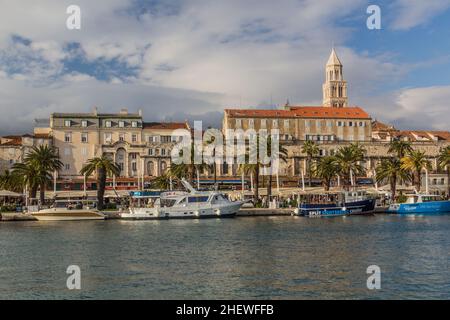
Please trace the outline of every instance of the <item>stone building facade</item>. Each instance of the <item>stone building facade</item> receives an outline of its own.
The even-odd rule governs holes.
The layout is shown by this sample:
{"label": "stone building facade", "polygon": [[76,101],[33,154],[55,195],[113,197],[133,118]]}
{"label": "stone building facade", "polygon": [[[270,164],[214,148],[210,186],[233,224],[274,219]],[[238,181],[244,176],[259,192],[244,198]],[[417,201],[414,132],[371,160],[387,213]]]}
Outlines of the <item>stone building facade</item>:
{"label": "stone building facade", "polygon": [[0,173],[10,170],[15,163],[23,161],[25,155],[30,151],[32,147],[40,145],[51,145],[52,141],[50,137],[46,134],[36,134],[34,135],[26,134],[24,135],[12,135],[0,137]]}
{"label": "stone building facade", "polygon": [[40,132],[46,131],[52,139],[53,145],[57,148],[63,167],[58,174],[59,179],[81,179],[79,172],[89,159],[104,155],[108,156],[116,162],[121,169],[120,177],[129,178],[156,177],[165,172],[170,165],[170,153],[173,146],[181,138],[172,136],[175,129],[189,129],[188,123],[147,123],[143,121],[142,112],[129,113],[125,108],[118,113],[98,113],[96,108],[92,113],[55,113],[51,115],[48,128],[37,127],[35,131]]}

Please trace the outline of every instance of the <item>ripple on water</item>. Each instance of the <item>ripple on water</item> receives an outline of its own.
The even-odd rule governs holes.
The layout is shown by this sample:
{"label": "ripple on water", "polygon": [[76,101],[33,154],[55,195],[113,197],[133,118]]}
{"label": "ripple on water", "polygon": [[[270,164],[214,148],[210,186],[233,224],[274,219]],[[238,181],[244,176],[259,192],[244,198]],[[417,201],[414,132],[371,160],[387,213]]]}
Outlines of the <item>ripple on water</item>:
{"label": "ripple on water", "polygon": [[[343,299],[450,298],[449,254],[450,240],[450,216],[413,218],[379,215],[377,216],[328,219],[307,219],[294,217],[254,218],[190,221],[107,221],[52,223],[21,222],[0,224],[0,299],[209,299]],[[66,267],[72,264],[80,265],[82,275],[82,291],[66,290]],[[371,291],[366,288],[367,267],[373,264],[380,266],[382,273],[382,290]]]}

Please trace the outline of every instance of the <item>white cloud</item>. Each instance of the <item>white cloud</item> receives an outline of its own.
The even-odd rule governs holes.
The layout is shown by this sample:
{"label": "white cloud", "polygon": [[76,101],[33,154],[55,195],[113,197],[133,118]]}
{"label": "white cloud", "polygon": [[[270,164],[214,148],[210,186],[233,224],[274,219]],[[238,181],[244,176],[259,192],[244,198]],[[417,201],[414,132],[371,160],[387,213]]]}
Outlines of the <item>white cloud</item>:
{"label": "white cloud", "polygon": [[396,15],[392,25],[394,29],[402,30],[406,30],[426,23],[436,16],[443,13],[445,11],[450,8],[450,0],[396,0],[394,3],[394,8],[396,8]]}
{"label": "white cloud", "polygon": [[401,129],[421,129],[450,130],[450,85],[448,86],[438,86],[403,89],[388,95],[366,98],[365,100],[367,108],[374,118],[392,123]]}
{"label": "white cloud", "polygon": [[[364,96],[380,84],[400,78],[405,72],[405,68],[389,62],[387,56],[370,56],[356,52],[344,45],[351,35],[351,30],[339,24],[353,13],[365,13],[367,0],[284,0],[282,5],[270,0],[223,1],[187,0],[166,8],[162,1],[157,8],[146,8],[137,20],[130,12],[131,0],[77,1],[82,10],[82,30],[70,31],[65,28],[66,7],[74,1],[67,0],[20,3],[11,1],[3,3],[0,13],[0,60],[10,62],[10,66],[0,65],[0,111],[11,115],[20,126],[7,118],[0,119],[3,132],[30,129],[34,117],[45,117],[56,111],[89,111],[94,104],[106,111],[113,111],[125,106],[135,109],[143,106],[147,111],[147,120],[179,119],[198,114],[216,124],[224,107],[253,106],[272,100],[281,104],[288,98],[293,103],[320,104],[322,95],[321,87],[324,76],[324,67],[333,41],[344,64],[344,74],[349,83],[350,103],[365,106]],[[79,42],[82,48],[76,53],[89,62],[117,60],[136,70],[137,74],[120,76],[114,72],[104,82],[80,71],[66,71],[62,60],[73,54],[63,50],[66,43]],[[429,10],[416,3],[414,10],[399,6],[404,17],[413,17],[421,10]],[[10,42],[13,34],[31,40],[30,46]],[[399,26],[408,26],[401,14],[397,22]],[[397,102],[394,97],[388,102],[407,106],[409,101]],[[11,73],[11,67],[19,71]]]}

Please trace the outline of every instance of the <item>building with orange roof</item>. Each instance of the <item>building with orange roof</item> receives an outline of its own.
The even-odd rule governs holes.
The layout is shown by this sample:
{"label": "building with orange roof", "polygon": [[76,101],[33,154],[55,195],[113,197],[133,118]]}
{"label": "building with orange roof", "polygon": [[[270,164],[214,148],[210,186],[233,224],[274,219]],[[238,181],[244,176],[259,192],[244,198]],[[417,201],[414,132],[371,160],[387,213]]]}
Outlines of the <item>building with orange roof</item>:
{"label": "building with orange roof", "polygon": [[136,187],[138,180],[141,184],[145,177],[150,178],[158,176],[165,172],[170,165],[171,161],[170,153],[178,138],[173,136],[174,131],[178,129],[190,129],[188,124],[183,122],[143,122],[142,111],[131,113],[124,109],[117,113],[99,113],[96,107],[91,113],[53,113],[48,120],[40,120],[36,122],[35,137],[51,137],[53,144],[58,150],[60,159],[64,166],[58,173],[58,179],[66,181],[71,179],[75,180],[82,178],[79,173],[88,160],[94,157],[105,155],[113,159],[119,166],[121,170],[120,176],[115,179],[118,183],[123,178],[130,178],[134,183],[131,187]]}
{"label": "building with orange roof", "polygon": [[343,66],[333,48],[325,68],[325,82],[323,86],[323,106],[292,106],[288,103],[281,109],[226,109],[224,113],[223,130],[232,129],[253,129],[257,131],[261,129],[279,129],[281,141],[304,141],[311,140],[320,142],[345,141],[349,142],[364,141],[370,141],[372,137],[370,115],[359,106],[348,107],[347,84],[343,77]]}
{"label": "building with orange roof", "polygon": [[51,145],[52,141],[50,137],[46,136],[38,135],[23,134],[25,135],[9,135],[0,137],[0,173],[2,173],[6,170],[11,170],[12,166],[16,163],[22,161],[24,157],[30,150],[33,146],[44,145]]}

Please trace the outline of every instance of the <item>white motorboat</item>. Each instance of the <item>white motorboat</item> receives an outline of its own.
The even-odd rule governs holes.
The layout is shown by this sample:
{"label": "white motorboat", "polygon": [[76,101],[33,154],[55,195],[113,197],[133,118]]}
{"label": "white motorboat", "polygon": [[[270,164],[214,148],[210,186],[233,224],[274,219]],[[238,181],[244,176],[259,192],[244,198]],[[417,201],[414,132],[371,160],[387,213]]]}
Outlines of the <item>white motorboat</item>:
{"label": "white motorboat", "polygon": [[158,195],[155,193],[147,196],[144,192],[138,193],[137,197],[145,198],[147,201],[146,205],[137,207],[131,206],[128,212],[120,214],[123,219],[132,219],[136,220],[143,219],[169,219],[173,218],[177,219],[192,218],[190,219],[211,218],[217,218],[234,217],[242,205],[243,201],[231,201],[222,194],[216,191],[196,191],[188,182],[183,179],[182,183],[189,192],[165,192]]}
{"label": "white motorboat", "polygon": [[71,200],[56,200],[51,208],[41,209],[36,210],[38,211],[31,212],[31,215],[40,221],[68,221],[91,220],[104,220],[106,216],[96,209],[95,202],[91,201],[83,200],[69,201]]}

